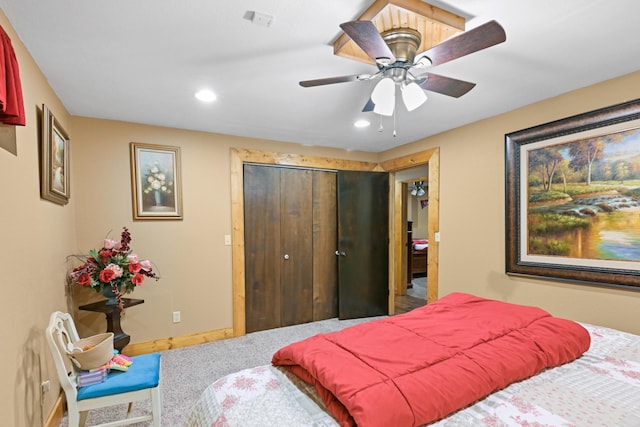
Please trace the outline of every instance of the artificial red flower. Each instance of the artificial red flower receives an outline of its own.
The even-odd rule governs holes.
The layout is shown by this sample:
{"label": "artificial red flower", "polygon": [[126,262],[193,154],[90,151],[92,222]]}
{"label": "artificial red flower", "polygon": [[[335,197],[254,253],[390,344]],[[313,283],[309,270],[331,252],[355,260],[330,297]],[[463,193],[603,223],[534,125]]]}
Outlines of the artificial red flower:
{"label": "artificial red flower", "polygon": [[133,284],[137,286],[142,284],[144,280],[144,276],[141,274],[137,273],[132,276],[131,281]]}
{"label": "artificial red flower", "polygon": [[87,273],[84,273],[80,275],[77,280],[77,284],[81,286],[91,286],[92,282],[91,276]]}
{"label": "artificial red flower", "polygon": [[113,270],[109,269],[104,269],[100,272],[99,276],[99,280],[104,283],[108,283],[115,278],[116,274]]}
{"label": "artificial red flower", "polygon": [[106,249],[101,249],[98,254],[102,262],[106,262],[113,254],[114,253],[110,250]]}

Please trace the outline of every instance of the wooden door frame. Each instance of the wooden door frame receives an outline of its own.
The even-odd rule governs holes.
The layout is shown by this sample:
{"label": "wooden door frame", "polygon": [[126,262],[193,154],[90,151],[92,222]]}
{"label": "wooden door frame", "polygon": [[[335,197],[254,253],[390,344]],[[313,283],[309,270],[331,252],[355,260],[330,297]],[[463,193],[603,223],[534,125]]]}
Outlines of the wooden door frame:
{"label": "wooden door frame", "polygon": [[[427,303],[435,302],[438,298],[438,282],[439,242],[435,237],[435,233],[439,232],[439,178],[440,173],[439,154],[439,147],[415,153],[405,156],[381,162],[380,167],[384,170],[394,174],[399,171],[423,165],[428,165],[428,231],[429,250],[427,254],[427,275],[428,279],[427,294]],[[406,203],[403,193],[404,182],[395,180],[390,199],[393,200],[393,225],[390,231],[390,238],[393,243],[390,253],[390,258],[394,264],[392,268],[393,274],[394,290],[401,286],[403,277],[402,272],[407,259],[402,255],[407,253],[403,244],[403,232],[406,228],[403,223],[403,214]],[[389,313],[393,313],[393,305]]]}
{"label": "wooden door frame", "polygon": [[[437,301],[438,285],[438,245],[432,234],[438,230],[439,190],[439,148],[432,149],[378,163],[311,156],[297,154],[269,152],[236,148],[230,148],[232,244],[232,281],[233,303],[233,335],[236,337],[246,335],[245,302],[244,189],[243,178],[243,163],[253,163],[269,165],[342,170],[391,172],[392,179],[398,171],[425,164],[429,165],[429,218],[428,225],[430,246],[428,256],[428,273],[429,281],[427,302]],[[397,281],[401,280],[403,264],[402,229],[402,212],[403,206],[402,191],[398,191],[398,184],[390,178],[390,220],[389,238],[391,243],[389,250],[390,273],[389,282],[389,313],[393,315],[394,305],[394,292]]]}
{"label": "wooden door frame", "polygon": [[[407,285],[411,280],[412,272],[410,271],[405,272],[405,267],[408,261],[404,256],[410,257],[412,256],[411,251],[404,250],[409,246],[405,246],[404,239],[407,234],[408,227],[407,223],[408,211],[407,201],[408,191],[408,184],[414,183],[417,181],[429,181],[429,177],[426,175],[395,182],[401,186],[396,188],[395,191],[401,194],[401,205],[397,208],[401,209],[400,213],[401,217],[401,224],[402,248],[403,252],[402,262],[401,279],[397,279],[395,289],[396,295],[406,295],[407,289]],[[427,198],[430,196],[427,192]],[[429,231],[427,223],[427,232]],[[408,245],[409,241],[405,244]]]}

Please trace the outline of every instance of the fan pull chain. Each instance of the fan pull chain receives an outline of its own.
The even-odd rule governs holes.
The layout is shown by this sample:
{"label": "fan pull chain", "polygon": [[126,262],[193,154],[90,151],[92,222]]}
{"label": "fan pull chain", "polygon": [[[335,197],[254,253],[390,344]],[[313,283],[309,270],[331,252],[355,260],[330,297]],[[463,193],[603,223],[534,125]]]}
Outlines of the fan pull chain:
{"label": "fan pull chain", "polygon": [[383,124],[382,115],[379,115],[379,125],[378,132],[381,133],[383,132],[384,128],[383,129]]}
{"label": "fan pull chain", "polygon": [[395,138],[397,136],[396,131],[396,116],[397,108],[395,108],[393,114],[393,137]]}

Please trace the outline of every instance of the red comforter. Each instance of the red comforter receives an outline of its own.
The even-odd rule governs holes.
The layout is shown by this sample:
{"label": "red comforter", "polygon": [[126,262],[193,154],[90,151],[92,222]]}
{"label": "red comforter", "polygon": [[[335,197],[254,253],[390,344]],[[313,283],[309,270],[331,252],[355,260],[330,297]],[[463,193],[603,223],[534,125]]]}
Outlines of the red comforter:
{"label": "red comforter", "polygon": [[361,324],[337,332],[317,335],[282,348],[275,353],[272,360],[273,365],[283,366],[316,388],[329,410],[343,426],[418,426],[438,420],[513,382],[533,376],[545,368],[557,366],[576,359],[590,347],[589,333],[577,323],[553,317],[542,309],[485,299],[456,292],[408,313]]}

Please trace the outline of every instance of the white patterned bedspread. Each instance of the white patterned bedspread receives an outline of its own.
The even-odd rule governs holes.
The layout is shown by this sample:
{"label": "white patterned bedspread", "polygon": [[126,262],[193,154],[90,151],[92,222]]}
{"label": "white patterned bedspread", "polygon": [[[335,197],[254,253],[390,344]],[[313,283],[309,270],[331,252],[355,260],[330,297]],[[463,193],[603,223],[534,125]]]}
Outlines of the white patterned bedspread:
{"label": "white patterned bedspread", "polygon": [[[529,379],[514,384],[432,425],[439,427],[581,427],[585,426],[604,427],[640,427],[640,336],[630,334],[606,328],[583,324],[590,334],[592,340],[590,349],[576,361],[543,372]],[[322,427],[339,425],[326,413],[278,370],[270,366],[261,366],[240,371],[217,380],[205,390],[188,417],[185,427],[317,426]]]}

